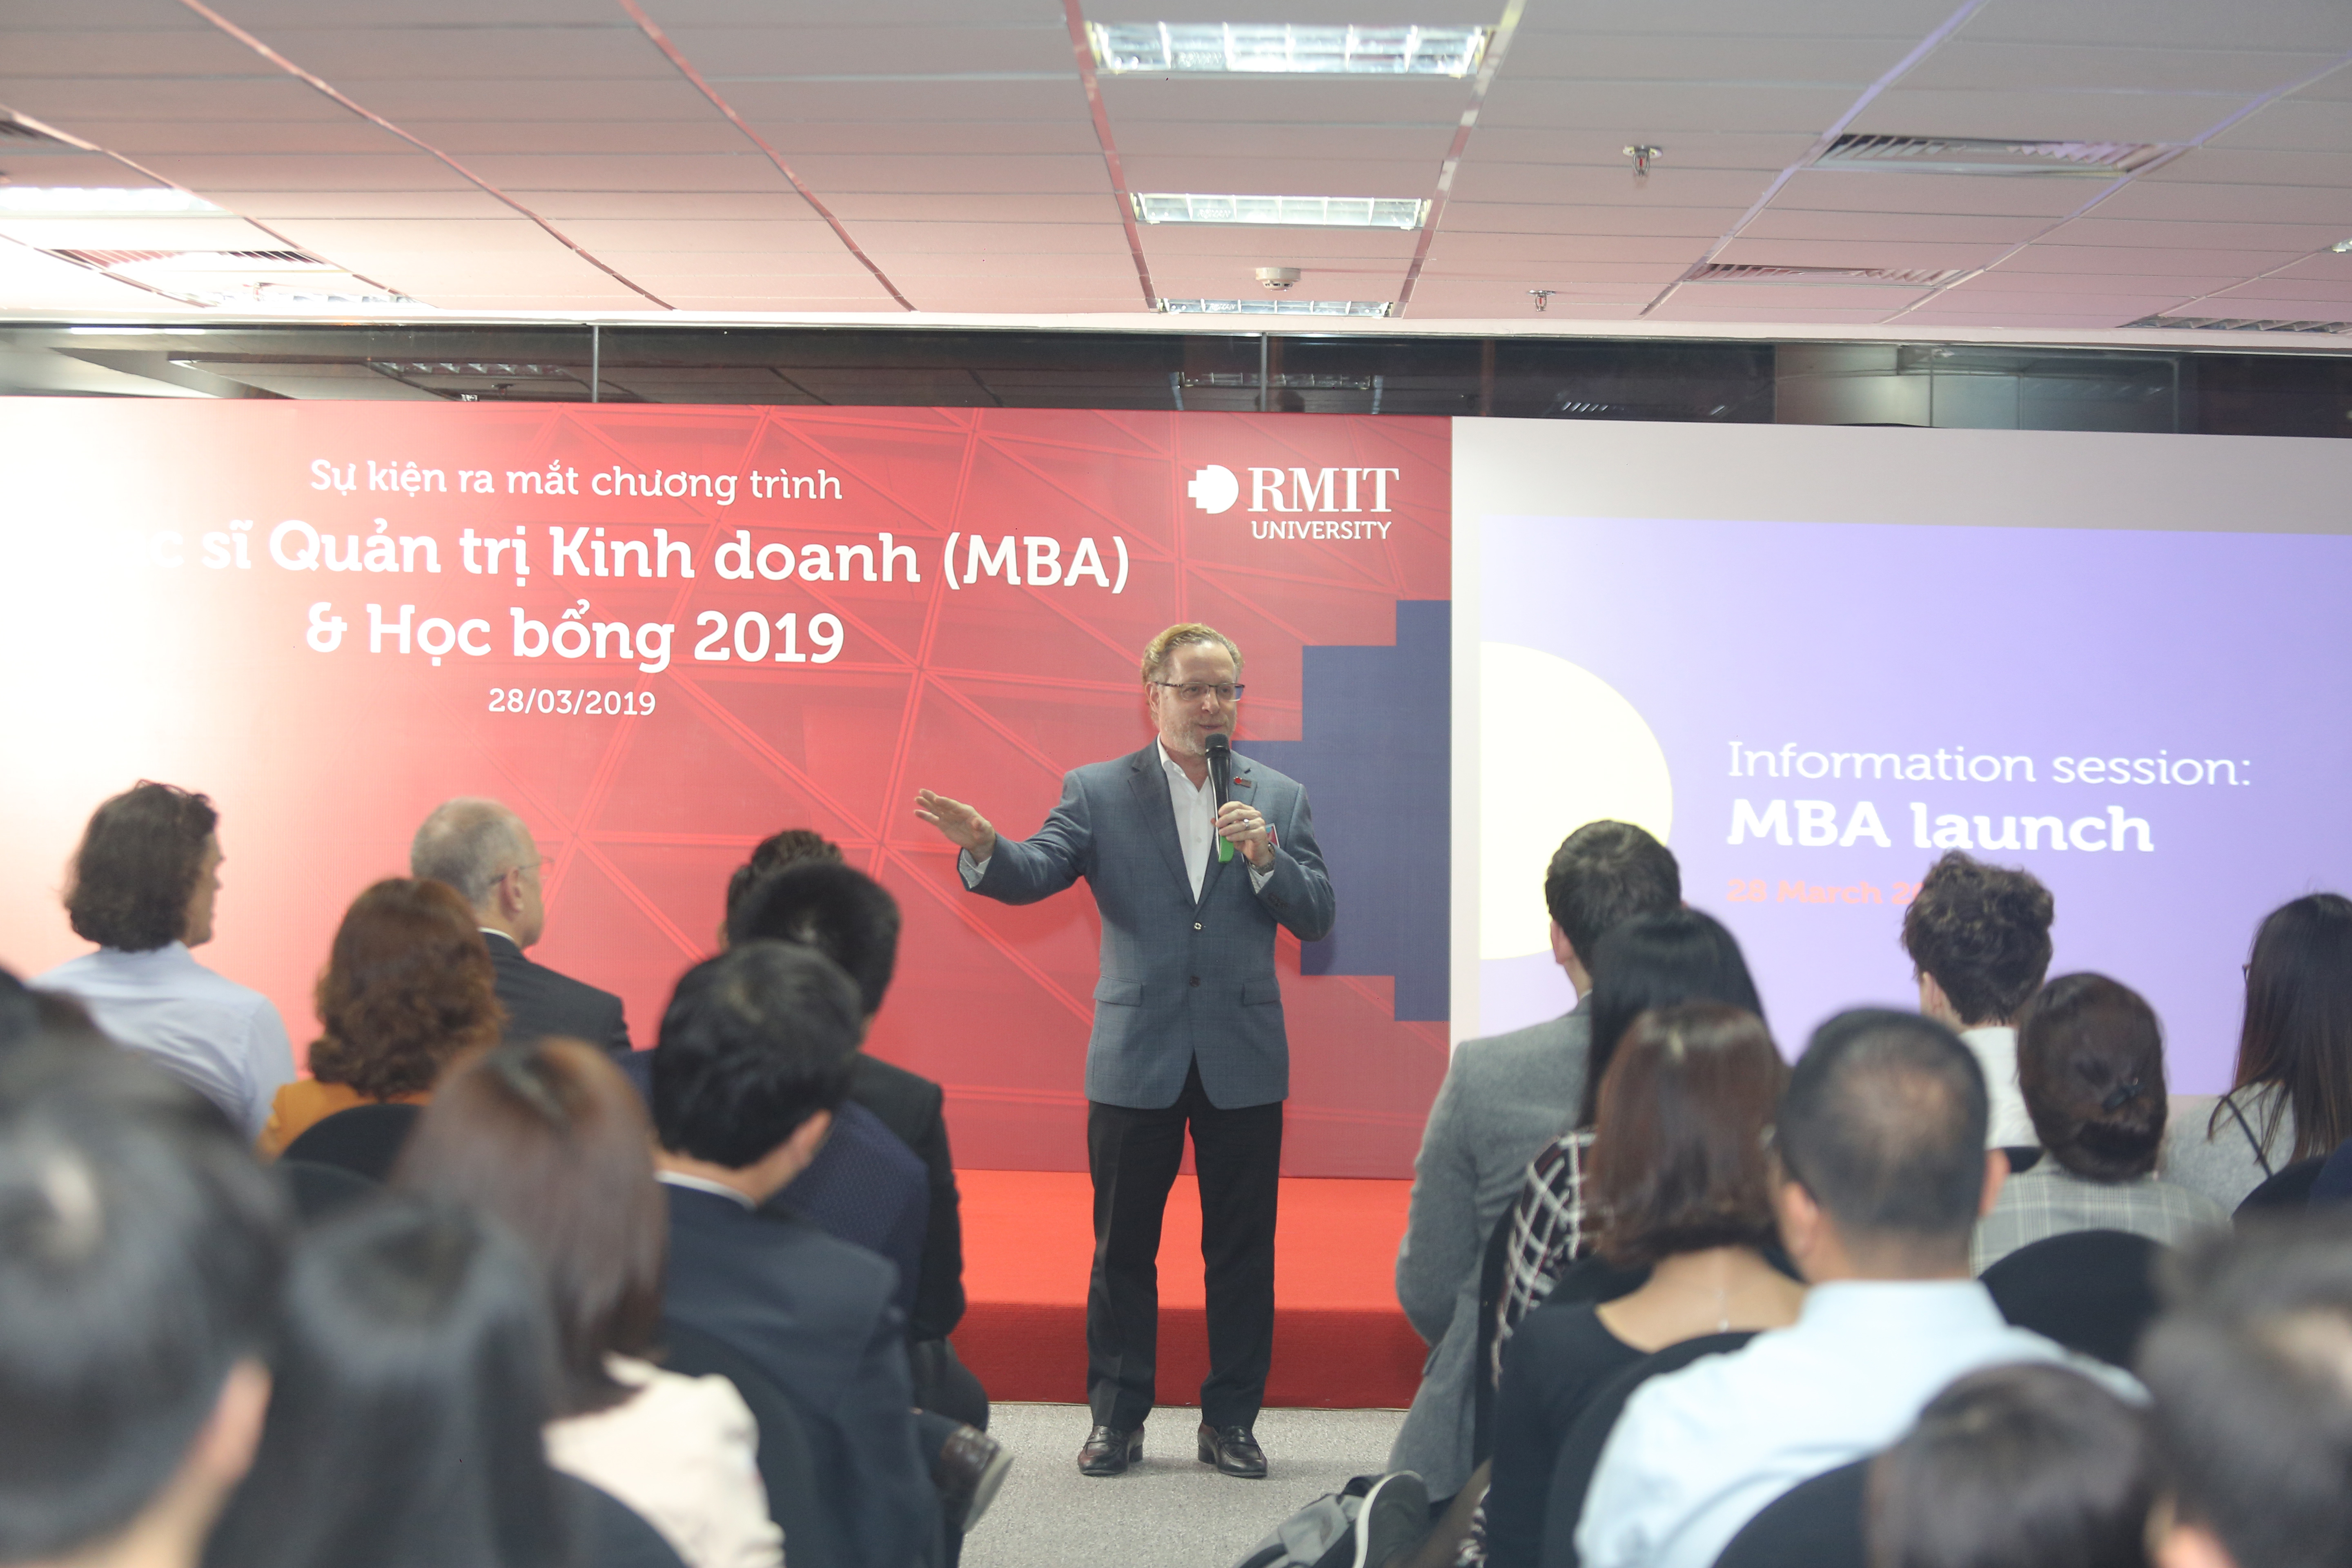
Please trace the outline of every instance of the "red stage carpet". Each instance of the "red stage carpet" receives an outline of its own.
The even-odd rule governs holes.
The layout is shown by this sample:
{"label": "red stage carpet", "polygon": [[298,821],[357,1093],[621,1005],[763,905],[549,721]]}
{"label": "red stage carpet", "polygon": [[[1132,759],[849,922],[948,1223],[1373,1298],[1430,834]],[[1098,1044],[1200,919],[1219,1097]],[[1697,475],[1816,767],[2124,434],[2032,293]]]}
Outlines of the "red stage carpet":
{"label": "red stage carpet", "polygon": [[[1402,1407],[1412,1401],[1426,1351],[1396,1304],[1392,1278],[1396,1248],[1404,1228],[1410,1183],[1400,1181],[1286,1179],[1282,1183],[1276,1258],[1276,1321],[1268,1405],[1339,1408]],[[1092,1246],[1090,1181],[1083,1173],[961,1171],[968,1310],[953,1339],[960,1355],[998,1401],[1085,1402],[1084,1310]],[[1158,1397],[1169,1405],[1193,1405],[1207,1367],[1197,1189],[1190,1174],[1180,1177],[1169,1202],[1161,1249]]]}

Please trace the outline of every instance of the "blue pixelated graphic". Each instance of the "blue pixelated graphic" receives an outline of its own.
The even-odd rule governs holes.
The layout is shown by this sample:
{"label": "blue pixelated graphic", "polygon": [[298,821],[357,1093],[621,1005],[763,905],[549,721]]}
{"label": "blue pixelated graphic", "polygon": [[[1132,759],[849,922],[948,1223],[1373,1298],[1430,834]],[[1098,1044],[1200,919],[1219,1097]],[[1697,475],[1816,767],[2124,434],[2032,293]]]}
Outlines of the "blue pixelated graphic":
{"label": "blue pixelated graphic", "polygon": [[1334,891],[1338,919],[1330,937],[1302,945],[1302,973],[1321,975],[1393,975],[1395,1017],[1400,1021],[1446,1021],[1450,1013],[1450,602],[1408,600],[1396,605],[1394,647],[1308,647],[1303,649],[1303,738],[1293,742],[1243,740],[1236,752],[1265,762],[1306,786]]}

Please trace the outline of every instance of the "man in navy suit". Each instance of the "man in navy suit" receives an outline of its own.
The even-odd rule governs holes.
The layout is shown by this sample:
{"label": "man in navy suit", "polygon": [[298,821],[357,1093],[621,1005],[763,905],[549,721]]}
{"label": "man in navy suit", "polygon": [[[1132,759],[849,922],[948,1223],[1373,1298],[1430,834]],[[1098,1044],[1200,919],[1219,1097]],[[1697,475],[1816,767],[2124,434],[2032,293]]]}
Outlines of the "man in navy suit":
{"label": "man in navy suit", "polygon": [[1275,1234],[1288,1054],[1274,952],[1277,926],[1312,942],[1331,930],[1335,906],[1302,786],[1272,769],[1233,753],[1224,805],[1211,768],[1212,737],[1230,738],[1243,692],[1239,648],[1210,626],[1189,623],[1163,630],[1141,657],[1142,694],[1158,736],[1136,754],[1072,770],[1055,810],[1029,840],[1006,839],[972,806],[922,790],[915,812],[960,847],[959,869],[970,890],[1015,905],[1040,900],[1086,878],[1102,915],[1100,973],[1086,1068],[1096,1248],[1087,1314],[1092,1428],[1078,1458],[1085,1475],[1118,1475],[1140,1456],[1143,1423],[1155,1400],[1157,1258],[1163,1210],[1190,1128],[1200,1184],[1211,1372],[1202,1387],[1198,1457],[1228,1475],[1262,1479],[1267,1466],[1253,1432],[1271,1361]]}
{"label": "man in navy suit", "polygon": [[759,1365],[790,1399],[806,1428],[821,1493],[862,1568],[915,1568],[941,1561],[940,1505],[919,1451],[903,1317],[892,1304],[898,1270],[877,1254],[832,1237],[809,1222],[761,1206],[811,1163],[845,1098],[865,1019],[856,985],[821,953],[787,943],[754,940],[694,967],[681,980],[663,1019],[651,1066],[657,1174],[668,1199],[670,1231],[665,1307],[667,1316],[722,1342]]}
{"label": "man in navy suit", "polygon": [[493,961],[495,992],[507,1014],[506,1038],[524,1041],[551,1035],[577,1038],[625,1058],[632,1051],[621,997],[531,961],[524,952],[543,936],[546,914],[541,879],[545,860],[520,816],[494,798],[460,797],[443,803],[419,828],[411,847],[412,877],[445,882],[471,905]]}

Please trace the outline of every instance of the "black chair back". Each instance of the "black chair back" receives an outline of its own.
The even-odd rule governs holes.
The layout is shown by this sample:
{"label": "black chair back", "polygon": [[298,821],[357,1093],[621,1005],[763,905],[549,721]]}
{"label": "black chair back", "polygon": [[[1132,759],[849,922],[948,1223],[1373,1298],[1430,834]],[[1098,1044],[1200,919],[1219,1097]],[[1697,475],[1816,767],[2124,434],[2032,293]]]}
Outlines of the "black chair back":
{"label": "black chair back", "polygon": [[1650,1378],[1681,1370],[1705,1356],[1743,1349],[1755,1336],[1751,1331],[1704,1335],[1664,1349],[1626,1369],[1598,1390],[1563,1437],[1544,1508],[1542,1568],[1577,1568],[1580,1561],[1573,1541],[1587,1494],[1602,1449],[1628,1400]]}
{"label": "black chair back", "polygon": [[1865,1458],[1804,1481],[1767,1506],[1743,1527],[1716,1561],[1715,1568],[1866,1568],[1866,1495],[1870,1460]]}
{"label": "black chair back", "polygon": [[2115,1230],[2089,1230],[2053,1236],[2021,1247],[1986,1268],[1980,1279],[2009,1323],[2042,1334],[2074,1351],[2128,1370],[2139,1338],[2159,1310],[2152,1276],[2162,1245],[2144,1236]]}
{"label": "black chair back", "polygon": [[850,1568],[855,1561],[845,1527],[832,1510],[818,1484],[813,1454],[801,1417],[784,1391],[752,1361],[722,1340],[673,1319],[664,1319],[659,1334],[664,1367],[685,1375],[719,1375],[732,1384],[753,1415],[758,1430],[757,1465],[768,1495],[771,1517],[784,1531],[786,1557],[793,1568]]}
{"label": "black chair back", "polygon": [[1501,1297],[1506,1279],[1511,1229],[1516,1203],[1505,1209],[1487,1236],[1481,1260],[1476,1343],[1473,1373],[1474,1411],[1474,1466],[1491,1458],[1495,1390],[1493,1356]]}
{"label": "black chair back", "polygon": [[2284,1167],[2255,1187],[2240,1204],[2234,1213],[2239,1217],[2276,1210],[2293,1210],[2306,1207],[2318,1178],[2326,1163],[2326,1156],[2315,1155]]}
{"label": "black chair back", "polygon": [[600,1488],[571,1475],[559,1473],[560,1487],[573,1503],[572,1517],[579,1537],[573,1560],[584,1568],[687,1568],[682,1559],[659,1531],[624,1502]]}
{"label": "black chair back", "polygon": [[344,1168],[282,1156],[274,1165],[289,1190],[296,1213],[302,1225],[313,1225],[331,1217],[381,1191],[380,1184]]}
{"label": "black chair back", "polygon": [[380,1184],[386,1181],[422,1111],[414,1104],[384,1103],[356,1106],[327,1116],[301,1133],[282,1152],[285,1158],[339,1167]]}

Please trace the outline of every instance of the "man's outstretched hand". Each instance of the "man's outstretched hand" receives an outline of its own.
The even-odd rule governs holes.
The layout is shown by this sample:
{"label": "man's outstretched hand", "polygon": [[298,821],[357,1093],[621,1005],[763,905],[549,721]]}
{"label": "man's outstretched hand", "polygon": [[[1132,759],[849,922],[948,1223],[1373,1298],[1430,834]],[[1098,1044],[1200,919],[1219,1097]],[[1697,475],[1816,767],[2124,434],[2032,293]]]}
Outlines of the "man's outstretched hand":
{"label": "man's outstretched hand", "polygon": [[992,855],[997,834],[988,820],[969,805],[925,789],[918,791],[914,813],[919,818],[935,826],[947,839],[970,854],[975,862],[985,861]]}

